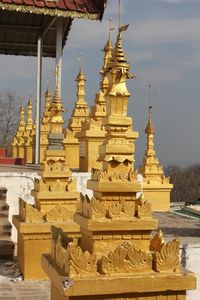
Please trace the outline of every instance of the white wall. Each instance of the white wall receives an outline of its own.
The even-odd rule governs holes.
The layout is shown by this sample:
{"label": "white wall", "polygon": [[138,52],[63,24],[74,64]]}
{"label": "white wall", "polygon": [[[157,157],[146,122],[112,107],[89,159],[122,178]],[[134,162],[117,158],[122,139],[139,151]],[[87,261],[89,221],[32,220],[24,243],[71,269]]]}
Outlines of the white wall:
{"label": "white wall", "polygon": [[[9,173],[3,172],[5,173],[0,173],[0,187],[7,188],[7,199],[6,201],[9,206],[9,220],[12,224],[12,216],[19,214],[19,199],[20,197],[27,202],[34,205],[34,199],[31,195],[31,191],[34,187],[34,179],[39,177],[36,172],[31,173],[27,172],[20,173],[16,172]],[[91,177],[90,173],[80,173],[76,172],[71,175],[76,178],[77,182],[77,190],[85,195],[86,193],[91,199],[93,192],[87,189],[87,180]],[[12,233],[11,238],[16,244],[17,240],[17,232],[14,226],[12,226]]]}
{"label": "white wall", "polygon": [[[37,172],[29,173],[15,173],[11,173],[0,173],[0,187],[3,187],[7,189],[7,202],[9,206],[9,221],[12,222],[12,215],[18,214],[18,205],[20,197],[32,205],[34,203],[34,199],[31,195],[31,191],[34,187],[34,178],[38,177]],[[200,300],[200,244],[194,244],[190,243],[189,245],[184,245],[184,252],[182,244],[180,251],[181,259],[185,267],[189,270],[195,273],[197,277],[197,290],[187,292],[187,300]],[[85,195],[86,193],[91,199],[92,195],[92,191],[87,189],[87,180],[90,179],[90,173],[82,173],[74,172],[73,175],[77,180],[77,190]],[[15,243],[17,240],[17,233],[15,228],[13,225],[12,234],[12,239]],[[139,178],[139,181],[142,181],[142,178]]]}
{"label": "white wall", "polygon": [[[13,173],[0,173],[0,187],[6,188],[7,190],[7,196],[6,201],[9,206],[9,220],[11,224],[12,222],[12,216],[18,214],[19,210],[18,208],[19,204],[19,200],[20,196],[22,198],[29,203],[32,204],[34,203],[34,199],[31,195],[31,190],[33,189],[34,185],[34,180],[37,176],[37,172],[29,173],[30,172],[24,173],[15,173],[11,172]],[[16,230],[14,226],[12,226],[12,234],[11,238],[15,243],[17,239],[17,234]]]}
{"label": "white wall", "polygon": [[195,273],[197,278],[197,289],[193,291],[188,291],[187,294],[187,300],[200,300],[200,243],[196,243],[198,244],[190,244],[185,246],[186,260],[186,269]]}

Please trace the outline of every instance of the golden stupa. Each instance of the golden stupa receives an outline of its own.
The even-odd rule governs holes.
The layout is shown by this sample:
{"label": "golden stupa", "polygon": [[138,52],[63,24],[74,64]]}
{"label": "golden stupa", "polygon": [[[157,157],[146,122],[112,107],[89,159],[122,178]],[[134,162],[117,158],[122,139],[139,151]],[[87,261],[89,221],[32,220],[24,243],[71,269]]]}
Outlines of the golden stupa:
{"label": "golden stupa", "polygon": [[162,165],[159,162],[158,158],[156,157],[156,153],[154,149],[154,141],[155,129],[152,121],[151,112],[152,107],[150,104],[149,109],[149,113],[148,122],[145,131],[147,135],[147,143],[145,155],[143,160],[143,164],[140,169],[140,172],[143,176],[143,192],[145,200],[150,200],[152,207],[152,211],[170,211],[170,193],[173,187],[173,185],[169,183],[169,178],[165,177]]}
{"label": "golden stupa", "polygon": [[24,150],[25,148],[24,154],[24,158],[26,163],[30,163],[31,164],[33,163],[34,155],[33,142],[34,138],[33,133],[34,135],[34,125],[32,117],[32,102],[31,98],[29,98],[27,112],[27,119],[26,126],[24,134]]}
{"label": "golden stupa", "polygon": [[17,251],[17,260],[21,271],[25,279],[32,280],[46,279],[47,277],[41,267],[40,261],[42,253],[50,252],[51,244],[51,225],[56,225],[67,231],[70,238],[78,238],[80,234],[79,226],[73,221],[79,195],[76,189],[76,181],[72,178],[72,174],[65,159],[65,152],[63,146],[63,141],[64,137],[63,132],[63,106],[58,93],[58,88],[56,84],[55,92],[50,109],[51,113],[49,117],[50,127],[50,132],[48,137],[49,142],[44,159],[40,165],[40,179],[36,177],[34,188],[32,194],[35,199],[35,205],[31,205],[20,199],[19,210],[19,215],[13,217],[13,223],[18,232]]}
{"label": "golden stupa", "polygon": [[49,87],[47,84],[47,88],[45,94],[45,103],[43,115],[41,122],[40,131],[40,161],[42,162],[45,156],[45,151],[47,150],[48,144],[48,137],[50,130],[50,117],[51,113],[50,109],[51,105],[51,96]]}
{"label": "golden stupa", "polygon": [[12,144],[12,155],[13,157],[24,158],[24,152],[25,154],[24,147],[24,141],[25,123],[25,119],[24,108],[23,104],[21,104],[20,111],[20,120],[18,129],[13,139]]}
{"label": "golden stupa", "polygon": [[89,171],[94,167],[100,166],[102,164],[97,161],[98,155],[99,147],[103,142],[105,138],[105,129],[102,122],[106,115],[106,109],[105,94],[107,90],[108,86],[108,71],[107,67],[112,55],[113,48],[111,38],[111,32],[110,30],[108,40],[104,48],[104,63],[102,68],[100,72],[102,79],[100,83],[100,92],[96,94],[95,104],[92,108],[89,118],[85,123],[83,123],[82,129],[77,135],[80,145],[80,150],[79,154],[80,158],[79,170],[83,172]]}
{"label": "golden stupa", "polygon": [[76,79],[77,83],[77,99],[70,119],[69,120],[67,128],[65,131],[64,148],[65,148],[66,158],[69,162],[69,167],[73,169],[79,169],[79,142],[77,138],[77,134],[81,131],[82,125],[89,117],[89,110],[87,106],[87,102],[85,100],[85,77],[84,75],[82,65]]}
{"label": "golden stupa", "polygon": [[186,299],[186,289],[195,289],[195,274],[180,270],[179,253],[179,243],[176,239],[165,244],[161,233],[157,233],[152,239],[151,232],[157,229],[158,221],[152,217],[150,202],[137,197],[137,193],[141,191],[142,187],[137,180],[137,173],[133,169],[134,155],[134,144],[130,142],[130,136],[133,135],[132,120],[127,114],[128,110],[128,100],[130,95],[126,85],[127,79],[133,77],[130,73],[130,67],[126,60],[122,46],[121,32],[128,27],[123,25],[119,30],[112,63],[110,67],[109,86],[105,96],[107,108],[106,117],[103,122],[106,130],[106,138],[100,149],[100,155],[99,159],[102,163],[102,168],[92,169],[91,178],[88,182],[88,188],[93,190],[94,195],[90,202],[86,196],[81,198],[78,211],[75,215],[75,220],[81,227],[81,239],[78,244],[66,238],[59,229],[54,230],[51,254],[42,256],[42,265],[51,280],[51,300],[90,300],[99,299],[120,300],[124,299],[131,300],[154,300],[158,299],[169,300],[176,299],[182,300]]}

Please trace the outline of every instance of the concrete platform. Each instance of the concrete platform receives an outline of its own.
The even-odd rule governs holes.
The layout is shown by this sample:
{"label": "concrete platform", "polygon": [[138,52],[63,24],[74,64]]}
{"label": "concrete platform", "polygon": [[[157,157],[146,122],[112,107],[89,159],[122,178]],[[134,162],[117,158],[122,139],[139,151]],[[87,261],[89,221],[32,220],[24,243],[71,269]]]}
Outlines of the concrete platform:
{"label": "concrete platform", "polygon": [[15,282],[10,279],[3,277],[0,276],[0,300],[50,300],[50,282],[48,281],[36,282],[31,282],[17,281]]}

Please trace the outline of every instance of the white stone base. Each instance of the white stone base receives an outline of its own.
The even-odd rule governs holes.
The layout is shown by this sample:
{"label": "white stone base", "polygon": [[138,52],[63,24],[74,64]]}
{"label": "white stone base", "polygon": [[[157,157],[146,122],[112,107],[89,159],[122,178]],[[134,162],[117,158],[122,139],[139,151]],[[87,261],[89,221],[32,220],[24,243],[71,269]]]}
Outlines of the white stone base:
{"label": "white stone base", "polygon": [[[0,187],[7,188],[7,199],[6,201],[9,206],[9,220],[12,224],[12,216],[19,214],[19,198],[21,198],[30,204],[34,204],[34,199],[31,195],[31,191],[34,187],[34,179],[39,177],[36,172],[22,172],[24,173],[16,172],[0,173]],[[77,190],[83,194],[87,194],[91,199],[93,192],[87,189],[87,180],[90,179],[91,173],[85,173],[73,172],[71,175],[77,179]],[[14,226],[12,226],[12,233],[11,238],[16,244],[17,240],[17,232]]]}

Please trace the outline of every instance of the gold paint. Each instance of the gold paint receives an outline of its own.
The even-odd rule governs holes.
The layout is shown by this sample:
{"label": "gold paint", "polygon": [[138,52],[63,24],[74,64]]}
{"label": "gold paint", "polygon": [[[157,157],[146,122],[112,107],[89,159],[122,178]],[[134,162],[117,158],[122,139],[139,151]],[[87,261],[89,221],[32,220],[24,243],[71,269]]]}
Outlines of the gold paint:
{"label": "gold paint", "polygon": [[24,105],[21,105],[20,110],[20,120],[18,129],[13,139],[12,146],[12,156],[15,157],[24,158],[24,145],[25,139],[24,141],[25,126]]}
{"label": "gold paint", "polygon": [[24,158],[26,163],[31,163],[31,165],[34,161],[34,127],[32,116],[32,101],[30,96],[28,103],[27,115],[27,119],[26,126],[24,134],[24,139],[25,153]]}
{"label": "gold paint", "polygon": [[[46,96],[46,105],[48,109],[44,113],[43,120],[44,124],[50,124],[49,141],[44,159],[40,165],[40,179],[36,177],[34,188],[32,194],[35,199],[35,205],[30,205],[20,200],[19,216],[14,216],[13,223],[18,231],[18,263],[25,279],[31,280],[46,279],[46,276],[40,265],[41,255],[46,252],[50,251],[51,245],[51,225],[56,224],[65,230],[67,229],[69,236],[73,236],[76,240],[80,234],[79,226],[74,223],[74,213],[76,210],[79,195],[76,189],[76,183],[69,168],[68,164],[65,159],[65,152],[62,145],[64,136],[62,132],[63,120],[62,114],[64,109],[58,93],[58,88],[56,84],[54,96],[50,108],[48,108],[50,99],[49,90]],[[23,125],[21,121],[21,127]]]}
{"label": "gold paint", "polygon": [[65,131],[65,135],[64,144],[65,150],[66,160],[69,160],[69,167],[75,169],[79,169],[79,142],[77,138],[77,134],[81,131],[82,125],[84,122],[88,120],[89,116],[89,110],[87,106],[87,104],[85,100],[85,77],[83,72],[82,65],[76,79],[77,83],[77,99],[70,119],[69,120],[67,128]]}
{"label": "gold paint", "polygon": [[51,112],[50,113],[51,103],[51,96],[49,87],[47,84],[47,88],[45,94],[45,105],[43,115],[41,122],[40,133],[40,161],[42,162],[44,158],[45,154],[46,149],[47,151],[48,143],[48,137],[50,130],[50,121],[49,123]]}
{"label": "gold paint", "polygon": [[[42,265],[51,280],[52,287],[51,300],[93,299],[157,299],[162,298],[167,300],[172,295],[185,297],[185,290],[195,288],[195,278],[193,273],[179,272],[179,246],[177,241],[173,241],[166,244],[151,241],[151,231],[157,229],[158,221],[151,216],[151,204],[142,198],[137,199],[137,193],[141,191],[142,187],[137,181],[137,174],[133,169],[134,155],[134,140],[136,136],[132,129],[132,119],[127,115],[128,109],[128,99],[130,95],[126,85],[127,79],[135,77],[130,74],[130,67],[126,60],[122,45],[121,32],[125,29],[120,27],[112,60],[109,64],[108,88],[105,97],[107,109],[103,124],[106,130],[106,138],[99,151],[99,160],[102,164],[102,168],[92,169],[92,178],[88,182],[88,188],[92,189],[94,195],[91,201],[86,197],[82,196],[74,219],[81,227],[81,238],[79,243],[71,241],[58,229],[54,228],[53,233],[58,237],[52,241],[52,253],[42,257]],[[154,245],[155,250],[151,249]]]}
{"label": "gold paint", "polygon": [[102,122],[106,115],[106,105],[105,96],[108,86],[108,80],[109,73],[108,75],[107,67],[112,56],[113,48],[111,38],[111,25],[110,27],[109,37],[104,49],[104,54],[103,65],[100,74],[102,78],[100,84],[100,91],[96,94],[94,107],[92,106],[91,112],[88,120],[83,124],[81,132],[77,133],[77,137],[79,141],[80,147],[80,154],[79,160],[80,158],[79,170],[85,172],[89,171],[93,168],[102,166],[97,160],[98,156],[99,147],[103,142],[105,138],[105,129]]}
{"label": "gold paint", "polygon": [[150,103],[149,108],[149,116],[145,132],[147,135],[147,139],[146,150],[145,155],[143,160],[143,164],[140,169],[140,172],[143,176],[143,185],[144,199],[151,201],[153,211],[169,211],[170,207],[170,193],[173,187],[173,185],[169,183],[169,178],[165,177],[162,165],[159,162],[158,158],[156,157],[156,153],[154,149],[154,141],[155,129],[152,120],[151,115],[151,111],[152,107]]}
{"label": "gold paint", "polygon": [[155,267],[156,271],[161,272],[176,272],[180,271],[179,254],[179,241],[177,240],[173,240],[166,244],[163,244],[163,245],[160,250],[155,253]]}

